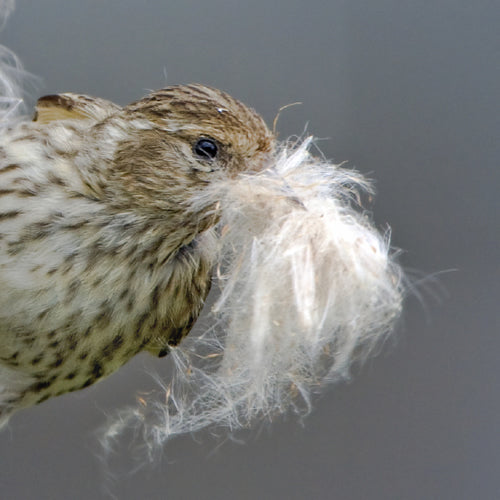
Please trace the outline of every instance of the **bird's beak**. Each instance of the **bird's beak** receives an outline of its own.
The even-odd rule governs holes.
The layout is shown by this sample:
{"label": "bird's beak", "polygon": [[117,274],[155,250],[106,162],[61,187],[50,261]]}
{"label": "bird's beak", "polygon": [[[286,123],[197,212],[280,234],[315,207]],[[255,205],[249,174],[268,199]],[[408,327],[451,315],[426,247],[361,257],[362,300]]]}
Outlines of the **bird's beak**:
{"label": "bird's beak", "polygon": [[287,201],[288,201],[293,205],[302,209],[307,210],[306,206],[304,204],[301,200],[299,196],[295,193],[293,189],[283,177],[276,171],[275,167],[268,164],[266,170],[271,176],[277,178],[280,182],[282,186],[281,189]]}

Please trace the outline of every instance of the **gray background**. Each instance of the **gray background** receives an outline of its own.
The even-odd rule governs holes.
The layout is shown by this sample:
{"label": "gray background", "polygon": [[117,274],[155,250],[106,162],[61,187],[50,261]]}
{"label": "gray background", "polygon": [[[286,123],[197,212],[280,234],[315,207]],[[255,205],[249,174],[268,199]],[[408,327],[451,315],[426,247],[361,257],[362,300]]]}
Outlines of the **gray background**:
{"label": "gray background", "polygon": [[[356,372],[351,382],[333,387],[317,400],[303,428],[293,418],[254,431],[243,445],[226,441],[221,447],[206,434],[176,439],[167,448],[162,462],[129,475],[126,446],[114,467],[117,479],[112,491],[121,499],[415,499],[500,499],[500,410],[499,263],[499,161],[500,9],[497,1],[335,0],[233,2],[218,0],[157,1],[105,0],[20,0],[0,39],[20,56],[27,68],[45,80],[39,94],[76,90],[126,103],[153,89],[167,84],[201,82],[220,87],[256,108],[270,124],[280,106],[300,100],[304,105],[284,111],[279,126],[282,137],[301,132],[308,121],[308,131],[325,139],[320,146],[328,158],[344,161],[377,179],[378,196],[374,208],[377,224],[393,226],[393,244],[405,250],[401,261],[417,279],[452,268],[419,288],[423,300],[411,297],[394,343]],[[146,372],[166,364],[141,355],[108,380],[80,393],[55,399],[15,416],[8,430],[0,435],[0,497],[7,499],[104,499],[102,472],[94,430],[105,421],[104,413],[133,401],[138,390],[154,387]]]}

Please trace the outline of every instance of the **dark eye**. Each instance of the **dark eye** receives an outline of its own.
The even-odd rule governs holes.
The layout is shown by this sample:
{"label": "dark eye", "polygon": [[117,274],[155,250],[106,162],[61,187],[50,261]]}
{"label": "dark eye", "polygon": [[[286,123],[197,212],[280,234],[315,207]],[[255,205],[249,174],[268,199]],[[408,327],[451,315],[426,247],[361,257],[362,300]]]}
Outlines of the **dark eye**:
{"label": "dark eye", "polygon": [[207,160],[211,160],[215,158],[218,152],[218,148],[215,142],[211,139],[205,138],[198,140],[193,149],[195,154],[202,159]]}

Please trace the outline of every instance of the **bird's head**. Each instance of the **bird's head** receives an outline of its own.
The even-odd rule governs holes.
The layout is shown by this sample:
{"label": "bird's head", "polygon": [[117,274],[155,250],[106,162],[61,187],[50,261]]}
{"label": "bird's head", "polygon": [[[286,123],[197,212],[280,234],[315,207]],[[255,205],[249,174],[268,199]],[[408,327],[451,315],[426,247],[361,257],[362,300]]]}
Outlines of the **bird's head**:
{"label": "bird's head", "polygon": [[118,116],[126,120],[128,133],[118,144],[114,153],[113,182],[118,182],[128,199],[128,203],[147,209],[169,212],[187,207],[191,200],[191,196],[222,176],[234,176],[239,173],[260,171],[267,165],[274,146],[274,137],[261,117],[253,110],[220,90],[198,84],[168,87],[154,92],[124,108]]}

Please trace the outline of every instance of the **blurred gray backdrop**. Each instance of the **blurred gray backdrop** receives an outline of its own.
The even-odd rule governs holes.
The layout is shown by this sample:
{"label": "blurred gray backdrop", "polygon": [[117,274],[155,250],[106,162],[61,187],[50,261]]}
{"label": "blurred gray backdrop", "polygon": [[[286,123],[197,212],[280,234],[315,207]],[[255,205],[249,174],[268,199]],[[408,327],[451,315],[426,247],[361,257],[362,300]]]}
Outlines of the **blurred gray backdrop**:
{"label": "blurred gray backdrop", "polygon": [[[499,255],[500,9],[498,1],[436,0],[431,2],[411,0],[257,0],[250,2],[219,0],[151,1],[113,0],[20,0],[0,39],[20,56],[28,70],[44,78],[39,94],[72,91],[88,93],[124,104],[166,84],[201,82],[224,89],[258,110],[270,124],[281,106],[297,101],[304,103],[282,113],[279,125],[281,138],[307,130],[323,139],[320,146],[327,157],[357,168],[376,179],[378,194],[374,209],[377,224],[392,226],[394,245],[403,249],[402,262],[416,278],[449,270],[419,289],[423,298],[410,297],[401,327],[382,354],[357,371],[351,381],[332,388],[314,402],[314,411],[301,426],[292,418],[255,430],[243,444],[228,441],[220,445],[206,433],[174,439],[166,449],[162,461],[130,475],[127,446],[116,457],[114,493],[118,499],[322,499],[347,500],[500,499],[500,414]],[[18,414],[0,438],[0,499],[106,499],[95,431],[111,410],[133,402],[136,392],[155,387],[147,371],[160,370],[169,361],[140,356],[105,382],[79,393],[65,396]]]}

